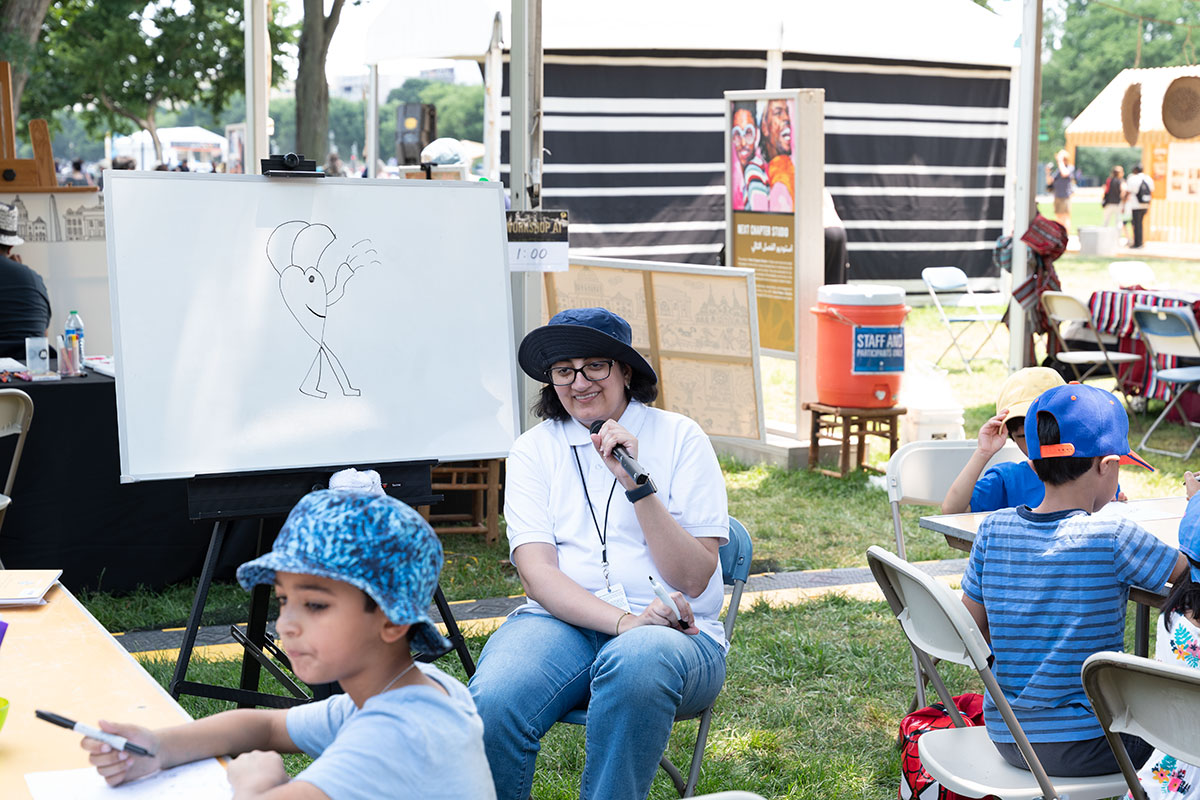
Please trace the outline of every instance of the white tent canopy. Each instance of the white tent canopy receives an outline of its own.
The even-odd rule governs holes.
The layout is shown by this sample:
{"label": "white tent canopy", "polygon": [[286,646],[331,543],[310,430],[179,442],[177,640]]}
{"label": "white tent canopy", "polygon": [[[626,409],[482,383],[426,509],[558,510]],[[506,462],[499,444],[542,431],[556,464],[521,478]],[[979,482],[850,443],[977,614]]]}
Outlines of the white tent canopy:
{"label": "white tent canopy", "polygon": [[[721,51],[772,50],[862,58],[1006,66],[1016,64],[1016,22],[983,9],[969,0],[922,0],[919,4],[882,0],[846,0],[832,3],[798,2],[791,0],[745,0],[736,4],[714,0],[611,0],[605,3],[581,3],[576,0],[543,0],[543,47],[548,50],[714,50]],[[509,28],[510,4],[488,0],[452,0],[439,6],[437,16],[447,24],[429,24],[428,7],[413,0],[390,0],[369,28],[364,51],[364,63],[375,64],[401,58],[481,58],[488,48],[494,14],[501,13],[504,42],[511,42]]]}
{"label": "white tent canopy", "polygon": [[[189,153],[203,152],[210,155],[206,161],[212,161],[211,155],[220,154],[223,160],[227,152],[226,137],[199,126],[158,128],[157,133],[162,146],[164,163],[171,163],[186,158]],[[115,155],[131,156],[138,160],[138,169],[151,169],[156,162],[153,142],[149,132],[143,129],[128,136],[113,136],[113,151]]]}

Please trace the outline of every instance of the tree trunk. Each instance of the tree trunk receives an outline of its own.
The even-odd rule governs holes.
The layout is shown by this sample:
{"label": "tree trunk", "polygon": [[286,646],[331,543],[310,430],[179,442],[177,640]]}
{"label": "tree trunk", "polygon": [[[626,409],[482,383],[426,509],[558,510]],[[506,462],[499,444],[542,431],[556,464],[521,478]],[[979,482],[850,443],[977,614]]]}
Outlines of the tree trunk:
{"label": "tree trunk", "polygon": [[[154,148],[156,161],[159,164],[163,163],[163,148],[158,134],[156,120],[156,108],[152,105],[148,110],[147,117],[143,122],[143,127],[147,130],[151,137]],[[146,165],[144,163],[141,168],[146,169]]]}
{"label": "tree trunk", "polygon": [[7,44],[10,51],[5,57],[12,62],[13,80],[13,96],[15,115],[19,117],[21,96],[28,77],[35,45],[51,0],[3,0],[0,4],[0,30],[6,38],[11,37]]}
{"label": "tree trunk", "polygon": [[328,84],[325,72],[325,63],[331,39],[338,23],[344,0],[335,0],[328,16],[323,15],[324,0],[304,0],[304,19],[299,45],[299,63],[296,84],[296,152],[322,163],[328,151]]}

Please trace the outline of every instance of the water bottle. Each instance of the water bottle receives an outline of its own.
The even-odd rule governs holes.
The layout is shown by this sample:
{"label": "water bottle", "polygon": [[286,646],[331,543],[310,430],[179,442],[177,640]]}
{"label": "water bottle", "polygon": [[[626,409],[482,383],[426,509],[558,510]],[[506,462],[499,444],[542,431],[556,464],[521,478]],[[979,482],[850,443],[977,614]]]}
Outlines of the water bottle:
{"label": "water bottle", "polygon": [[84,324],[77,310],[71,310],[65,324],[65,339],[69,344],[72,333],[76,335],[78,343],[78,363],[76,367],[78,373],[82,374],[84,370]]}

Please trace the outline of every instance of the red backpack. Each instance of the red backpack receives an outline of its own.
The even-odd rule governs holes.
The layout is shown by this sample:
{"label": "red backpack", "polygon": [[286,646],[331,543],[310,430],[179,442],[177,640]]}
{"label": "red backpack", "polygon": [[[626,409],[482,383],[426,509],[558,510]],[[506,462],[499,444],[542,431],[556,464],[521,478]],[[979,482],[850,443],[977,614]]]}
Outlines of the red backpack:
{"label": "red backpack", "polygon": [[[927,731],[954,727],[954,721],[943,704],[939,702],[913,712],[904,717],[900,724],[900,731],[902,742],[902,758],[901,762],[902,778],[898,791],[898,800],[967,800],[964,796],[946,789],[936,782],[922,766],[918,752],[918,740]],[[968,693],[953,698],[967,726],[983,726],[983,696],[976,693]],[[990,794],[986,800],[996,800]]]}

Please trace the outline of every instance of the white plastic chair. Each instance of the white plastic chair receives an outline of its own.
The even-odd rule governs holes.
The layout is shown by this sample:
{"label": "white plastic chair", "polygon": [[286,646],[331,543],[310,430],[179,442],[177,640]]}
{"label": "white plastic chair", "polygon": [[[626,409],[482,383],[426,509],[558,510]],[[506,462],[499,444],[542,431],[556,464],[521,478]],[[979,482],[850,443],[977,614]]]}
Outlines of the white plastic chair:
{"label": "white plastic chair", "polygon": [[[971,374],[971,361],[980,359],[979,354],[991,339],[1003,320],[1003,314],[985,313],[982,308],[983,300],[992,301],[991,295],[985,298],[972,292],[966,275],[958,266],[927,267],[922,270],[922,279],[938,310],[940,318],[948,330],[951,340],[934,364],[939,365],[941,361],[953,348],[957,351],[965,366],[967,373]],[[983,340],[968,359],[958,341],[975,323],[991,326]],[[939,297],[939,293],[962,294],[955,304],[955,308],[967,307],[974,309],[974,313],[957,313],[948,314]],[[1001,354],[1002,360],[1007,358],[1007,354]],[[961,326],[956,330],[955,325]]]}
{"label": "white plastic chair", "polygon": [[[989,646],[962,602],[949,588],[887,550],[873,546],[867,552],[868,563],[891,608],[953,720],[954,728],[927,731],[917,743],[922,766],[945,788],[974,798],[992,794],[1003,800],[1056,800],[1068,797],[1072,800],[1097,800],[1122,794],[1126,783],[1121,773],[1089,777],[1048,777],[990,668],[991,654]],[[1006,762],[988,737],[986,726],[967,727],[930,656],[976,669],[1031,771],[1020,770]]]}
{"label": "white plastic chair", "polygon": [[1117,286],[1122,289],[1140,286],[1146,288],[1153,286],[1157,281],[1153,270],[1147,262],[1137,261],[1116,261],[1109,264],[1110,277]]}
{"label": "white plastic chair", "polygon": [[1200,366],[1158,369],[1158,356],[1171,356],[1200,359],[1200,332],[1190,307],[1172,308],[1139,306],[1134,309],[1133,318],[1139,337],[1147,349],[1154,379],[1171,384],[1173,397],[1143,436],[1137,449],[1188,459],[1200,443],[1200,434],[1185,451],[1173,451],[1149,447],[1147,443],[1151,435],[1176,406],[1185,426],[1200,428],[1200,421],[1191,421],[1179,401],[1186,393],[1200,388]]}
{"label": "white plastic chair", "polygon": [[[7,509],[11,503],[11,494],[34,409],[32,401],[28,394],[18,389],[0,389],[0,438],[16,435],[17,439],[2,493],[0,493],[0,526],[2,526]],[[0,562],[0,569],[4,568]]]}
{"label": "white plastic chair", "polygon": [[[1127,408],[1132,408],[1131,401],[1124,388],[1122,367],[1142,361],[1142,356],[1108,349],[1100,336],[1090,312],[1085,304],[1074,296],[1061,292],[1046,291],[1041,296],[1040,301],[1053,329],[1053,338],[1058,341],[1060,348],[1053,357],[1070,367],[1077,381],[1083,382],[1090,378],[1116,378],[1115,391],[1119,391],[1124,396]],[[1079,323],[1073,330],[1086,332],[1095,344],[1097,350],[1069,350],[1061,330],[1064,323]],[[1080,367],[1087,368],[1080,373]]]}
{"label": "white plastic chair", "polygon": [[[912,442],[901,447],[891,457],[887,465],[886,482],[893,523],[897,552],[901,558],[907,559],[900,505],[907,504],[940,506],[954,481],[970,459],[977,446],[977,440],[934,440]],[[996,463],[1024,460],[1025,457],[1015,443],[1008,441],[988,462],[984,470]],[[915,709],[926,705],[925,680],[914,650],[914,667],[916,690]]]}
{"label": "white plastic chair", "polygon": [[1200,764],[1200,671],[1182,666],[1166,664],[1124,653],[1102,652],[1091,655],[1083,664],[1082,684],[1120,767],[1126,783],[1135,800],[1146,800],[1146,795],[1119,734],[1126,733],[1139,737],[1166,753],[1191,764]]}

